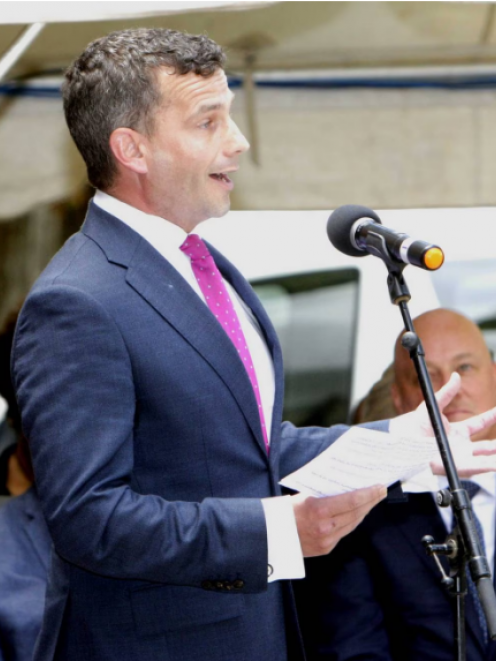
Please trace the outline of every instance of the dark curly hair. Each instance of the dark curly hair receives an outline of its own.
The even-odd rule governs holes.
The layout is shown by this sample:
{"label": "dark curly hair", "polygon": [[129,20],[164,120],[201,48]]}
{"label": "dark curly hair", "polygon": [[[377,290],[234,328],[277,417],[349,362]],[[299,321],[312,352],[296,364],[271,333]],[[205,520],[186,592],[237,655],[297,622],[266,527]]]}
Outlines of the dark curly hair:
{"label": "dark curly hair", "polygon": [[62,88],[65,116],[71,134],[86,164],[89,181],[93,186],[105,190],[112,185],[117,169],[109,145],[110,134],[118,127],[128,127],[149,135],[153,128],[154,110],[162,100],[156,85],[155,70],[161,67],[171,68],[178,74],[193,73],[207,77],[224,66],[225,54],[220,46],[204,35],[194,35],[161,28],[151,29],[142,28],[114,32],[89,44],[84,52],[67,70]]}

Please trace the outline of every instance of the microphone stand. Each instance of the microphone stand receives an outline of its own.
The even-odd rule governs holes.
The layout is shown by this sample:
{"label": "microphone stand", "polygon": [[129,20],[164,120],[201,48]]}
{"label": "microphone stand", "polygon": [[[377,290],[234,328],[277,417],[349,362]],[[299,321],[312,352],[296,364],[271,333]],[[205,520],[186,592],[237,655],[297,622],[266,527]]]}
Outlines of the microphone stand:
{"label": "microphone stand", "polygon": [[[375,233],[373,238],[369,235],[369,250],[384,261],[389,273],[387,281],[391,302],[399,307],[406,331],[402,339],[402,344],[409,352],[415,367],[450,488],[442,490],[437,494],[437,501],[440,506],[451,506],[456,524],[455,531],[448,538],[444,544],[436,544],[431,536],[424,537],[422,542],[427,551],[434,559],[442,575],[442,583],[456,599],[455,640],[456,652],[455,661],[466,661],[465,619],[466,573],[467,562],[476,587],[487,623],[489,639],[496,639],[496,598],[489,567],[475,526],[471,500],[466,491],[462,488],[432,386],[431,380],[425,364],[425,355],[421,342],[414,329],[408,306],[411,296],[403,276],[403,271],[406,265],[393,258],[388,251],[384,238]],[[450,577],[446,575],[439,559],[438,555],[446,555],[450,560]]]}

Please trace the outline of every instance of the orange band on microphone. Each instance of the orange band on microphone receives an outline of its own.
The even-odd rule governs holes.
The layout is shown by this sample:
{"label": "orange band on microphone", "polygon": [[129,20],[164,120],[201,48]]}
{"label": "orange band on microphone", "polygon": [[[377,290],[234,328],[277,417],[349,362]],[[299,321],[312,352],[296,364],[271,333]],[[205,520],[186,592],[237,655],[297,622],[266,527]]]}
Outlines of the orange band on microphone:
{"label": "orange band on microphone", "polygon": [[444,261],[444,253],[440,248],[434,247],[426,251],[423,257],[424,263],[427,269],[432,270],[436,270],[441,267]]}

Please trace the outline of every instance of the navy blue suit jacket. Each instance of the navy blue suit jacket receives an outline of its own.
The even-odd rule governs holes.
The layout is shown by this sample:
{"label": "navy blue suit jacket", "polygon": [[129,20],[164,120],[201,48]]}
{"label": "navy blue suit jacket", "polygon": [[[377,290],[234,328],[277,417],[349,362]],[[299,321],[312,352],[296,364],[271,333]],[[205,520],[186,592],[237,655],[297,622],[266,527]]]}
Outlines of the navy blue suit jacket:
{"label": "navy blue suit jacket", "polygon": [[22,495],[11,499],[0,507],[0,661],[32,661],[35,644],[41,626],[46,588],[46,577],[50,554],[51,542],[35,491],[31,489]]}
{"label": "navy blue suit jacket", "polygon": [[[297,599],[301,608],[303,633],[308,644],[308,661],[454,661],[454,602],[440,584],[441,577],[432,558],[426,554],[421,543],[422,537],[429,534],[442,543],[448,534],[431,494],[408,494],[408,502],[383,502],[373,510],[355,532],[343,540],[329,557],[307,560],[308,578],[304,585],[298,586]],[[488,650],[483,647],[480,627],[471,597],[466,597],[467,660],[472,661],[496,661],[496,643],[490,643]]]}
{"label": "navy blue suit jacket", "polygon": [[35,284],[20,315],[13,348],[13,374],[27,438],[30,442],[40,498],[55,547],[44,622],[36,660],[169,661],[277,661],[285,659],[284,583],[267,584],[267,541],[261,498],[280,494],[278,479],[325,449],[344,428],[299,430],[282,422],[283,370],[279,343],[267,315],[247,282],[225,258],[212,248],[216,265],[257,317],[274,362],[276,388],[270,454],[266,452],[252,387],[236,350],[212,314],[187,283],[151,245],[123,223],[92,204],[82,230],[67,242]]}

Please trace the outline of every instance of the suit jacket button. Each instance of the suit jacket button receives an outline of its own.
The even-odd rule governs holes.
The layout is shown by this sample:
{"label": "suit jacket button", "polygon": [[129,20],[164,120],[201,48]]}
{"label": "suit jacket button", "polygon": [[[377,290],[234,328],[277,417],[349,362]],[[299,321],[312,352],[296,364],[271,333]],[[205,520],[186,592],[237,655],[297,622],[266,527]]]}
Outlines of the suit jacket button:
{"label": "suit jacket button", "polygon": [[225,582],[221,581],[216,581],[215,584],[215,588],[220,589],[226,588],[225,587]]}
{"label": "suit jacket button", "polygon": [[234,588],[239,589],[243,588],[245,584],[243,580],[239,579],[238,579],[234,581],[233,582],[232,584]]}

